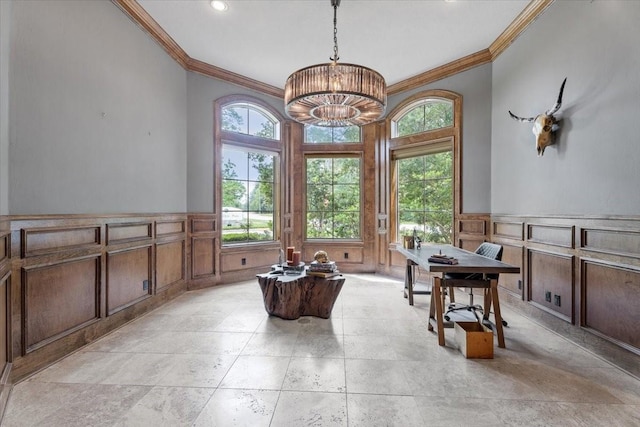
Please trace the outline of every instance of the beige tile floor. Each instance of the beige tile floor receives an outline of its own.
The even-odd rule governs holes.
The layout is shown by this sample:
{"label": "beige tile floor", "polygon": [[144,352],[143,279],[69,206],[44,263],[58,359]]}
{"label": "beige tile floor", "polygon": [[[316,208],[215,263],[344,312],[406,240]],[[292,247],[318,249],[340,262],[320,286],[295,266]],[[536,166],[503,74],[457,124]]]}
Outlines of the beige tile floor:
{"label": "beige tile floor", "polygon": [[190,292],[88,346],[18,384],[13,389],[2,425],[9,426],[317,426],[640,426],[640,380],[504,306],[503,313],[510,325],[505,331],[507,349],[495,348],[494,360],[465,359],[457,349],[452,330],[446,330],[447,346],[438,347],[436,336],[426,329],[429,296],[416,296],[416,306],[410,307],[402,295],[402,282],[374,275],[348,275],[330,320],[308,317],[288,321],[266,315],[257,281],[251,281]]}

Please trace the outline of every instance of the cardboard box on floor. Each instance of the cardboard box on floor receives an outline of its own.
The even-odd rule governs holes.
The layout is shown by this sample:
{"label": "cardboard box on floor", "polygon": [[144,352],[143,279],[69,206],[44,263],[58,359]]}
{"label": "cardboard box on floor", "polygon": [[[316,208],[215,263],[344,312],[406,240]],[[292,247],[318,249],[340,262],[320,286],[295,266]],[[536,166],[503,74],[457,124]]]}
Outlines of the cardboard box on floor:
{"label": "cardboard box on floor", "polygon": [[474,358],[493,359],[493,333],[490,328],[477,322],[455,322],[454,326],[455,332],[455,338],[463,355],[467,358]]}

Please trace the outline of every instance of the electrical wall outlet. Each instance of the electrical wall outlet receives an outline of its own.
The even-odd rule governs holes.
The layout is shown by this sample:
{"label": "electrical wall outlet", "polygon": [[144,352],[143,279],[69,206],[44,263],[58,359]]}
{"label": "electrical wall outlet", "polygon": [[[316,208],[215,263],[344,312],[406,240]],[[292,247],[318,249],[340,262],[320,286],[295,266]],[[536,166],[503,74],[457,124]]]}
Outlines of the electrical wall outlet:
{"label": "electrical wall outlet", "polygon": [[554,305],[558,306],[559,308],[561,305],[561,296],[559,295],[554,295]]}
{"label": "electrical wall outlet", "polygon": [[143,280],[142,287],[143,285],[143,291],[148,291],[149,287],[149,281],[147,280]]}
{"label": "electrical wall outlet", "polygon": [[517,285],[518,289],[521,290],[522,288],[522,280],[518,280]]}
{"label": "electrical wall outlet", "polygon": [[349,257],[349,255],[346,251],[344,254],[344,259],[348,259]]}
{"label": "electrical wall outlet", "polygon": [[545,294],[545,299],[547,302],[551,302],[551,293],[550,291],[546,291]]}
{"label": "electrical wall outlet", "polygon": [[246,258],[242,258],[241,261],[241,265],[244,265],[242,266],[246,265]]}

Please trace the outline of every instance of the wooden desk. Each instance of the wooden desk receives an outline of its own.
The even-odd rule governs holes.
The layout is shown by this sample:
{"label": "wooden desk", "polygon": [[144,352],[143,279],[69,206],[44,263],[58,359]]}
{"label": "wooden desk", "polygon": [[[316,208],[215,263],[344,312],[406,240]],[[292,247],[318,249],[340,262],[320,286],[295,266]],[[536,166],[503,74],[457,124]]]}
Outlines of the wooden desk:
{"label": "wooden desk", "polygon": [[257,276],[263,295],[265,308],[268,314],[285,319],[297,319],[301,316],[309,315],[326,319],[330,317],[333,307],[343,285],[345,279],[342,275],[326,278],[306,275],[304,271],[301,275],[290,275],[261,274]]}
{"label": "wooden desk", "polygon": [[[450,245],[430,245],[426,244],[420,249],[406,249],[400,246],[395,249],[407,258],[407,275],[405,282],[407,286],[412,286],[411,268],[418,266],[428,272],[437,273],[466,273],[471,274],[476,273],[483,274],[520,273],[519,267],[500,262]],[[489,315],[493,303],[494,324],[498,340],[499,347],[504,348],[505,346],[498,294],[497,280],[446,280],[441,277],[435,277],[431,294],[429,321],[429,330],[437,329],[439,345],[445,345],[444,332],[444,327],[453,327],[453,322],[445,323],[443,317],[443,308],[442,287],[466,287],[481,288],[485,290],[484,307],[485,316]],[[440,253],[458,258],[458,264],[453,265],[433,263],[428,262],[429,256]]]}

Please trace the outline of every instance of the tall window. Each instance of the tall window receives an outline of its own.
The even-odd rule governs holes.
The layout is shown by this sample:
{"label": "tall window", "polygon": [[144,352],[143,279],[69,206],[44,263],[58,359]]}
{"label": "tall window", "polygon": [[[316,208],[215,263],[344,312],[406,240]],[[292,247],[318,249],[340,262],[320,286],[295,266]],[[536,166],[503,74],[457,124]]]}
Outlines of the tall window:
{"label": "tall window", "polygon": [[410,235],[415,230],[423,241],[438,243],[451,243],[453,222],[453,187],[452,164],[452,151],[448,149],[445,151],[405,158],[396,159],[397,183],[397,189],[398,235]]}
{"label": "tall window", "polygon": [[360,226],[360,157],[314,157],[308,156],[306,160],[306,237],[310,239],[357,239],[361,237]]}
{"label": "tall window", "polygon": [[459,151],[460,125],[459,113],[461,106],[460,97],[452,92],[442,91],[429,91],[414,96],[396,109],[391,115],[391,151],[393,184],[391,198],[395,240],[399,242],[403,235],[410,235],[416,232],[423,241],[438,243],[454,243],[454,217],[461,203],[454,197],[459,195]]}
{"label": "tall window", "polygon": [[224,145],[222,153],[222,225],[223,229],[222,242],[227,243],[273,240],[275,175],[276,155],[241,149]]}
{"label": "tall window", "polygon": [[279,151],[280,121],[262,105],[242,101],[230,103],[222,106],[220,110],[220,127],[222,134],[220,141],[219,158],[220,200],[222,241],[223,245],[276,240],[277,193],[278,175],[280,158]]}

